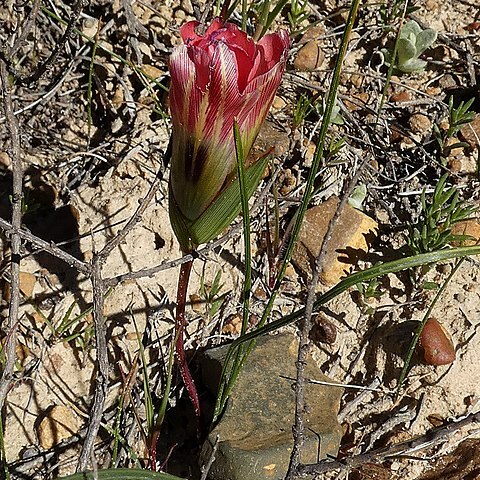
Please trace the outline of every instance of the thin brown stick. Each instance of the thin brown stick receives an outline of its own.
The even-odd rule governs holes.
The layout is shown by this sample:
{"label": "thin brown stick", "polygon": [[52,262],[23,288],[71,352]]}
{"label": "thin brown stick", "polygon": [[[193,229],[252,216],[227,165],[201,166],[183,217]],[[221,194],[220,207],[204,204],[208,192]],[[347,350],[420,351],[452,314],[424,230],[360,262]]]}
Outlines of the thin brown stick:
{"label": "thin brown stick", "polygon": [[129,233],[141,219],[144,212],[150,203],[159,187],[162,173],[159,171],[147,194],[143,199],[135,212],[125,226],[105,245],[101,251],[95,254],[92,263],[93,300],[94,304],[93,316],[94,316],[98,371],[96,381],[94,398],[88,430],[77,467],[77,471],[85,471],[92,456],[95,440],[101,423],[108,385],[108,354],[106,336],[106,325],[103,313],[104,297],[106,286],[102,276],[102,267],[111,252],[123,242]]}
{"label": "thin brown stick", "polygon": [[98,254],[102,259],[106,259],[111,252],[124,241],[128,234],[141,219],[143,214],[153,198],[159,187],[161,179],[161,171],[159,171],[155,179],[145,197],[141,201],[137,209],[130,219],[125,225],[103,248]]}
{"label": "thin brown stick", "polygon": [[102,257],[95,255],[93,262],[92,276],[93,294],[93,314],[95,326],[96,350],[98,369],[95,390],[93,406],[91,411],[89,424],[77,467],[77,471],[81,472],[86,470],[91,459],[95,441],[101,423],[106,396],[108,387],[108,374],[109,370],[108,359],[106,335],[106,326],[104,314],[104,297],[105,287],[101,275],[102,261]]}
{"label": "thin brown stick", "polygon": [[11,73],[14,75],[18,83],[25,85],[31,84],[39,80],[55,62],[64,46],[72,34],[80,18],[81,13],[84,7],[88,6],[90,0],[77,0],[74,6],[66,28],[60,40],[56,45],[47,59],[41,63],[33,73],[28,75],[19,75],[12,69]]}
{"label": "thin brown stick", "polygon": [[298,466],[298,475],[318,475],[337,470],[343,472],[359,467],[367,463],[373,463],[378,464],[388,459],[405,455],[418,451],[427,449],[445,441],[454,432],[474,423],[480,423],[480,413],[477,413],[469,415],[460,421],[452,422],[444,426],[413,439],[369,452],[343,459],[340,461],[327,461],[314,464],[302,465]]}
{"label": "thin brown stick", "polygon": [[316,259],[306,301],[305,314],[301,327],[297,361],[297,376],[295,386],[296,401],[295,418],[295,422],[293,430],[294,441],[287,478],[292,479],[296,477],[300,461],[301,453],[305,439],[305,433],[304,416],[307,406],[305,402],[305,369],[309,346],[309,333],[311,329],[311,321],[316,293],[316,287],[325,258],[328,246],[332,236],[334,227],[343,211],[350,196],[357,183],[362,171],[368,160],[367,156],[351,180],[335,213],[329,223],[327,231],[323,239],[319,254]]}
{"label": "thin brown stick", "polygon": [[[80,272],[88,276],[91,271],[91,265],[80,260],[61,249],[54,244],[49,243],[25,229],[18,229],[16,232],[19,237],[23,239],[42,250],[63,261]],[[15,230],[12,224],[1,218],[0,219],[0,229],[4,231],[7,234],[12,234]]]}
{"label": "thin brown stick", "polygon": [[11,87],[9,83],[9,76],[5,62],[0,59],[0,78],[3,89],[3,100],[7,127],[10,134],[12,165],[12,222],[11,245],[11,267],[9,316],[6,328],[8,333],[4,349],[5,355],[5,362],[0,381],[0,411],[3,410],[5,400],[11,384],[16,356],[16,333],[18,322],[20,295],[19,281],[21,248],[21,239],[18,233],[21,227],[22,211],[22,188],[23,170],[21,158],[19,126],[14,114]]}

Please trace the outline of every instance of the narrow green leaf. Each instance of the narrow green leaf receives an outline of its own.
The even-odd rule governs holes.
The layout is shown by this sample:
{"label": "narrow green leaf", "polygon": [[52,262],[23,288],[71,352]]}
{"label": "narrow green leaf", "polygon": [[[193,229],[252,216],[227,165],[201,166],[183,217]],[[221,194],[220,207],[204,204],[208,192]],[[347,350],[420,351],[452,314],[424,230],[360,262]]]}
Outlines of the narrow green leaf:
{"label": "narrow green leaf", "polygon": [[[381,276],[406,270],[424,265],[433,264],[438,262],[480,254],[480,245],[475,246],[452,248],[421,254],[400,259],[377,265],[368,269],[350,275],[318,298],[314,304],[314,311],[316,311],[323,305],[350,288],[362,282],[366,282]],[[304,307],[280,319],[258,328],[235,340],[230,346],[225,362],[227,365],[239,345],[252,340],[260,336],[278,329],[293,323],[302,317],[306,311]]]}
{"label": "narrow green leaf", "polygon": [[182,478],[159,472],[153,472],[148,470],[136,469],[106,469],[104,470],[100,470],[94,473],[92,472],[77,473],[66,477],[57,477],[57,480],[136,480],[184,480]]}

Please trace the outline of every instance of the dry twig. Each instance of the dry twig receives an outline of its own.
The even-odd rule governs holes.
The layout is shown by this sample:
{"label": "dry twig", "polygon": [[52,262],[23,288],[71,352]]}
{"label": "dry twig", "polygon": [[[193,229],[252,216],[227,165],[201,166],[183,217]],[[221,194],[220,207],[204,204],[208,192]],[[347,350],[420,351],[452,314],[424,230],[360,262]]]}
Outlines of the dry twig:
{"label": "dry twig", "polygon": [[0,411],[3,410],[5,400],[11,384],[16,356],[16,333],[17,329],[20,297],[20,286],[19,281],[21,249],[21,238],[18,232],[21,228],[22,210],[22,184],[23,174],[19,128],[17,120],[14,115],[12,94],[7,67],[4,61],[0,59],[0,77],[2,85],[5,114],[8,129],[10,133],[12,164],[13,168],[12,191],[12,222],[11,245],[11,257],[10,300],[8,322],[6,326],[7,338],[5,345],[5,361],[0,382]]}
{"label": "dry twig", "polygon": [[455,421],[437,429],[426,433],[426,434],[408,441],[399,443],[383,448],[340,460],[323,462],[309,465],[300,465],[298,468],[299,475],[318,475],[334,471],[344,472],[361,466],[368,463],[378,464],[390,459],[407,455],[432,447],[441,443],[448,439],[452,433],[474,423],[480,423],[480,413],[471,414],[459,421]]}

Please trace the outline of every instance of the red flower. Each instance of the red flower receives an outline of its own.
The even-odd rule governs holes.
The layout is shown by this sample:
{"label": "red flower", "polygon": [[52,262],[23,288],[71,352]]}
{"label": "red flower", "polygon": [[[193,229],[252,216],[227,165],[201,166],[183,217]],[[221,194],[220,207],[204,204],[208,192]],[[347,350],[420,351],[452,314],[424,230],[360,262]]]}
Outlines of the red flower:
{"label": "red flower", "polygon": [[284,72],[289,43],[288,34],[284,31],[264,36],[257,44],[233,23],[224,23],[217,17],[202,36],[197,33],[198,21],[189,22],[179,29],[185,44],[174,49],[170,59],[171,86],[170,91],[170,107],[173,121],[172,156],[170,183],[170,202],[176,210],[175,215],[180,216],[183,232],[178,231],[178,218],[172,223],[181,244],[185,244],[185,231],[189,232],[189,243],[196,245],[216,236],[220,232],[210,232],[206,235],[198,235],[189,227],[202,215],[236,175],[236,159],[233,130],[234,120],[238,123],[241,134],[244,152],[248,153],[268,112]]}

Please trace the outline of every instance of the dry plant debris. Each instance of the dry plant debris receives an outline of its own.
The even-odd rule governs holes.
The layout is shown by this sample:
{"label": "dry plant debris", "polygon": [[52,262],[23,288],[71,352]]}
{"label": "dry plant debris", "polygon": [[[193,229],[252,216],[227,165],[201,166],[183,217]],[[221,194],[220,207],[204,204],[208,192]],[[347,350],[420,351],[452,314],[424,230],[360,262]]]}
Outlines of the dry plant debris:
{"label": "dry plant debris", "polygon": [[[171,129],[168,108],[168,56],[179,41],[179,26],[202,15],[204,2],[170,0],[160,1],[20,2],[6,0],[0,8],[0,85],[0,221],[2,253],[2,344],[0,392],[5,453],[2,459],[12,478],[52,479],[88,467],[147,467],[150,405],[158,412],[168,379],[169,352],[173,341],[173,313],[178,266],[192,257],[183,258],[169,225],[167,148]],[[468,257],[457,269],[452,261],[382,277],[344,292],[322,308],[321,315],[337,335],[334,342],[312,342],[308,348],[323,372],[346,386],[339,415],[346,431],[337,460],[299,469],[313,478],[346,478],[352,470],[358,478],[436,478],[447,473],[463,479],[479,467],[465,452],[478,446],[480,351],[480,258]],[[357,184],[366,187],[361,209],[378,224],[378,236],[353,271],[407,255],[408,231],[422,216],[421,194],[430,201],[442,174],[469,205],[479,208],[480,28],[477,0],[421,0],[409,3],[405,20],[437,32],[437,41],[418,57],[427,64],[416,73],[389,72],[383,49],[392,52],[405,3],[394,1],[362,2],[345,58],[333,116],[311,206],[316,207],[335,195],[341,198]],[[275,146],[277,150],[252,208],[251,225],[254,241],[252,319],[262,315],[290,230],[313,161],[322,116],[349,4],[335,0],[286,2],[270,29],[288,28],[293,43],[285,76],[258,142],[260,152]],[[224,327],[241,313],[243,244],[239,225],[197,252],[189,292],[196,297],[194,308],[188,309],[189,325],[186,341],[196,376],[196,352],[229,342],[238,329]],[[175,368],[157,448],[158,468],[186,478],[203,478],[195,459],[200,447],[194,418]],[[456,358],[451,365],[433,367],[414,354],[406,380],[397,393],[398,382],[411,337],[441,288],[431,312],[452,335]],[[305,305],[308,283],[290,268],[270,316],[274,321]],[[75,436],[60,435],[47,442],[37,438],[38,427],[49,412],[67,408],[73,412]],[[478,212],[454,225],[454,235],[468,235],[463,244],[478,244]],[[246,27],[251,35],[258,10],[248,2],[250,17]],[[211,405],[209,394],[201,390],[201,401]],[[218,271],[222,274],[212,294]]]}

